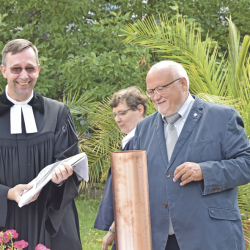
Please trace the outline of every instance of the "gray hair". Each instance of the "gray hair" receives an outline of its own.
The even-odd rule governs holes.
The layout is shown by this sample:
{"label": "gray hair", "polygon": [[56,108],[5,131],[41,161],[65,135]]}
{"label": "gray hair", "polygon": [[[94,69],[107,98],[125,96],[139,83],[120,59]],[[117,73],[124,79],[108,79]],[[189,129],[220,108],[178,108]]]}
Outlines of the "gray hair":
{"label": "gray hair", "polygon": [[171,70],[171,73],[173,77],[177,79],[183,77],[185,77],[187,81],[188,87],[189,89],[189,79],[186,71],[182,65],[176,62],[168,60],[163,60],[165,61],[161,61],[155,64],[151,67],[150,71],[154,69],[156,67],[158,69],[163,69],[163,70],[167,68]]}

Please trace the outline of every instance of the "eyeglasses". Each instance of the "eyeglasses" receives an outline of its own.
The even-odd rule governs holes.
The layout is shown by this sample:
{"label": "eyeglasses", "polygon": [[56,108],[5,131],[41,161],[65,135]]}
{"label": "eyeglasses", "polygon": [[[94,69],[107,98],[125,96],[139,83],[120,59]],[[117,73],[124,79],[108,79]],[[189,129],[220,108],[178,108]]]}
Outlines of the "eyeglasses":
{"label": "eyeglasses", "polygon": [[15,74],[19,74],[21,73],[23,69],[28,73],[26,74],[31,74],[36,72],[38,67],[39,66],[30,66],[25,68],[17,67],[13,67],[9,68],[11,73]]}
{"label": "eyeglasses", "polygon": [[155,89],[149,89],[146,91],[146,95],[149,97],[153,97],[154,96],[154,92],[155,90],[158,95],[161,95],[165,93],[165,87],[166,87],[171,84],[181,79],[182,78],[179,78],[163,86],[156,87]]}
{"label": "eyeglasses", "polygon": [[124,116],[127,112],[128,111],[133,109],[131,108],[123,111],[121,111],[116,114],[113,113],[112,115],[111,113],[111,117],[115,119],[116,117],[120,117]]}

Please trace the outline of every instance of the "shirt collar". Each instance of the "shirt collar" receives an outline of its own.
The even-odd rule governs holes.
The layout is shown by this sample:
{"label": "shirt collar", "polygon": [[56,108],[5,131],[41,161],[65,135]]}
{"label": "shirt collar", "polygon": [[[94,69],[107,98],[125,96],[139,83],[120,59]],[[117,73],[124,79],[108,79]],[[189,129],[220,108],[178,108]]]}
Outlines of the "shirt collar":
{"label": "shirt collar", "polygon": [[178,112],[182,117],[182,118],[186,119],[188,114],[187,112],[191,104],[192,103],[194,102],[194,98],[192,97],[190,93],[189,94],[187,99]]}
{"label": "shirt collar", "polygon": [[134,137],[135,132],[136,128],[136,126],[133,130],[122,139],[122,150],[133,136]]}
{"label": "shirt collar", "polygon": [[[40,113],[44,114],[44,99],[41,95],[34,91],[33,92],[33,97],[29,102],[28,104],[39,111]],[[12,102],[7,98],[6,91],[5,91],[1,94],[0,95],[0,116],[4,114],[6,112],[10,110],[10,108],[15,104]]]}
{"label": "shirt collar", "polygon": [[[194,99],[190,93],[189,93],[188,97],[182,106],[177,113],[179,113],[181,116],[181,118],[186,119],[188,114],[188,112],[187,112],[190,106],[194,101]],[[165,120],[165,116],[163,115],[162,114],[162,118],[164,122],[166,122]]]}

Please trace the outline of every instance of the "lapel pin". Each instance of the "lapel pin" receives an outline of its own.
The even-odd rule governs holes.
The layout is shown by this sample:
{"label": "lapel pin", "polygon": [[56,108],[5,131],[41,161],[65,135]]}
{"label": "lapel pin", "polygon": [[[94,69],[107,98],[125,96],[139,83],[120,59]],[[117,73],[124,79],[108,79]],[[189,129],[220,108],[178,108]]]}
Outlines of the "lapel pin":
{"label": "lapel pin", "polygon": [[194,117],[198,117],[198,114],[196,113],[194,113]]}

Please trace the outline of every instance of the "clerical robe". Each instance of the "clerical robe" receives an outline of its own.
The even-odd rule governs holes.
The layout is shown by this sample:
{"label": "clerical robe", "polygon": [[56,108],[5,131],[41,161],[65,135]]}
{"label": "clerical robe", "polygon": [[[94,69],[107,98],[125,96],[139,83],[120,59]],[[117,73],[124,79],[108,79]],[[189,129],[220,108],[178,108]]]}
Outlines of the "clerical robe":
{"label": "clerical robe", "polygon": [[19,234],[18,240],[26,240],[29,244],[27,250],[34,250],[37,244],[41,243],[52,250],[65,250],[72,249],[77,250],[82,249],[80,239],[79,232],[78,217],[74,199],[78,194],[78,189],[80,180],[74,172],[61,186],[59,186],[50,181],[42,190],[37,200],[19,209],[16,201],[7,200],[7,194],[9,189],[19,184],[27,184],[34,179],[45,166],[79,153],[77,136],[69,109],[63,104],[53,100],[43,97],[35,92],[33,97],[29,104],[32,106],[37,127],[38,132],[29,134],[26,133],[24,121],[22,116],[22,134],[10,134],[10,108],[13,104],[7,99],[5,92],[0,95],[0,205],[0,231],[4,231],[8,229],[15,229]]}

